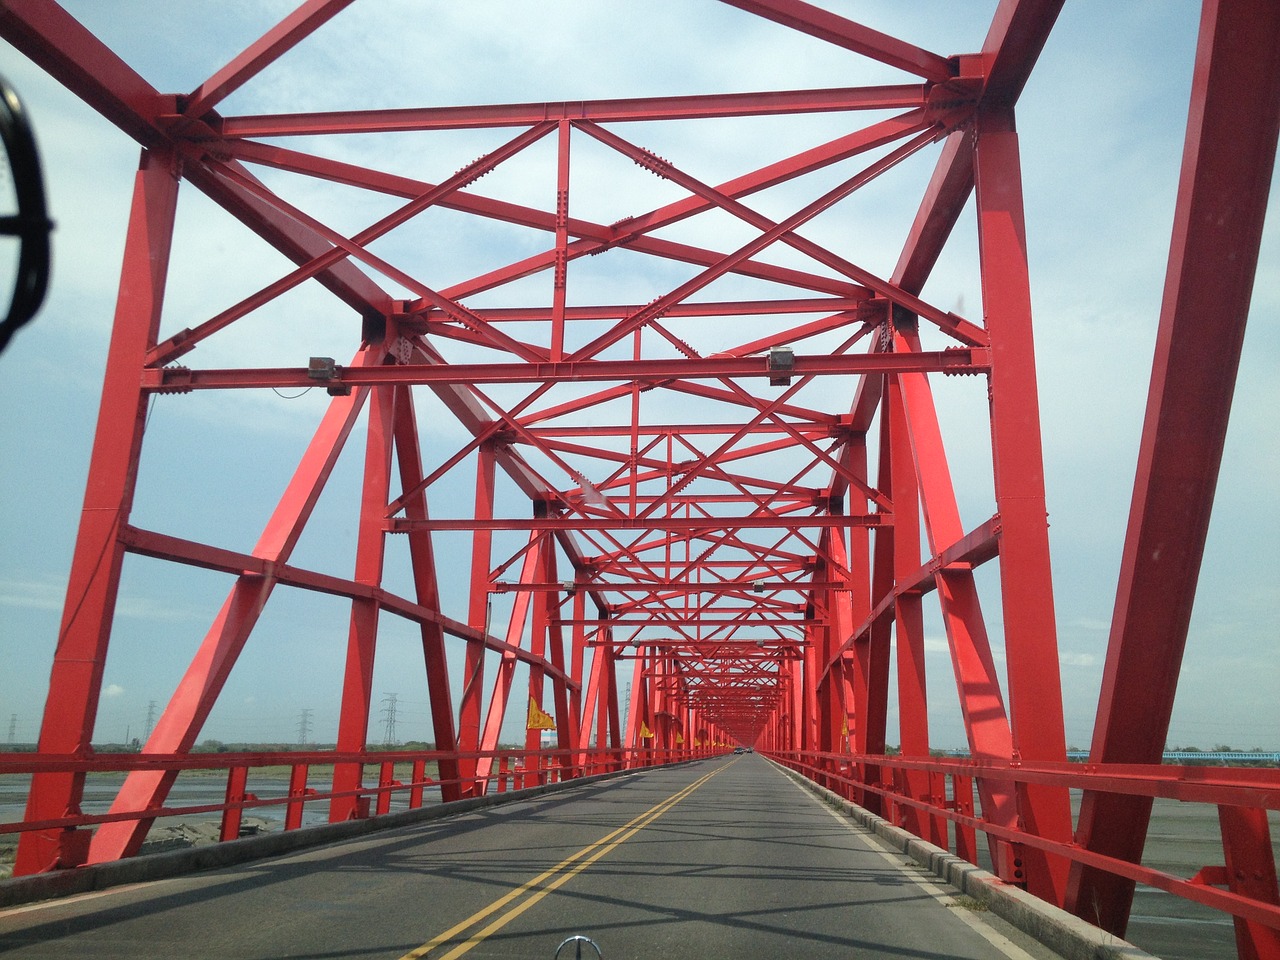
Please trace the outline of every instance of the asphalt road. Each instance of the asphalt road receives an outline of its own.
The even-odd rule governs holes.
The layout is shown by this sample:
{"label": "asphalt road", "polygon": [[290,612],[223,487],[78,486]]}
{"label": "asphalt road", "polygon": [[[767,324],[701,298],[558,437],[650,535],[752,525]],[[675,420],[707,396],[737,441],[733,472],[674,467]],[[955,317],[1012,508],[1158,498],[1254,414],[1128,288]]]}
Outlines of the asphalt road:
{"label": "asphalt road", "polygon": [[936,887],[928,875],[842,817],[838,817],[757,755],[749,755],[641,773],[538,799],[484,810],[277,859],[0,912],[0,952],[11,958],[284,958],[524,957],[549,960],[565,937],[581,933],[598,944],[606,960],[655,957],[742,958],[783,956],[885,958],[1047,958],[1053,955],[953,893]]}

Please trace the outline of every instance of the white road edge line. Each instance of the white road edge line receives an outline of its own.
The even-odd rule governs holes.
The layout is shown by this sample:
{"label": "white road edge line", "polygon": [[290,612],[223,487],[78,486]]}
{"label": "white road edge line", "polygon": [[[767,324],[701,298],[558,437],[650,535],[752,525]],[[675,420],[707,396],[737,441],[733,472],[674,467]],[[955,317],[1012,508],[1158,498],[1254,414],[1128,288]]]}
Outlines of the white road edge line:
{"label": "white road edge line", "polygon": [[953,912],[957,917],[1011,960],[1037,960],[1034,956],[1008,938],[973,916],[969,910],[957,902],[957,893],[949,891],[913,873],[902,870],[903,864],[901,858],[907,855],[897,852],[887,852],[866,834],[862,827],[823,803],[821,799],[788,776],[792,785],[848,830],[870,850],[876,853],[904,874],[926,893]]}
{"label": "white road edge line", "polygon": [[0,918],[30,913],[62,906],[66,906],[147,887],[155,887],[170,877],[158,880],[124,884],[103,889],[64,897],[59,897],[0,909]]}

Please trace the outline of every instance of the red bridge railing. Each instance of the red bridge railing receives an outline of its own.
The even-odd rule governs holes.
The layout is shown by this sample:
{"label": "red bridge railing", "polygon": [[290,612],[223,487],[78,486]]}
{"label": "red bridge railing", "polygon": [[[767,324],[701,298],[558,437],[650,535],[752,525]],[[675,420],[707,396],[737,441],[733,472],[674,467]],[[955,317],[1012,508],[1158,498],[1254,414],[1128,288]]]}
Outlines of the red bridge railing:
{"label": "red bridge railing", "polygon": [[[32,832],[77,833],[79,842],[64,845],[63,849],[84,848],[82,862],[93,862],[87,851],[93,828],[105,823],[220,817],[219,841],[238,839],[247,812],[281,816],[284,830],[301,829],[309,812],[312,825],[329,819],[329,805],[333,800],[352,799],[350,819],[364,819],[460,799],[524,789],[625,770],[712,756],[724,749],[709,746],[686,749],[637,748],[592,751],[503,749],[479,753],[386,750],[357,753],[306,751],[284,753],[96,754],[91,757],[53,756],[28,753],[0,753],[0,778],[22,778],[43,772],[107,778],[136,771],[160,771],[201,776],[203,789],[185,790],[186,795],[202,795],[200,802],[161,806],[141,811],[69,812],[61,817],[0,822],[0,837]],[[358,790],[328,790],[313,784],[332,780],[332,768],[343,764],[361,767]],[[441,761],[455,768],[460,759],[472,759],[486,774],[469,778],[440,778]]]}

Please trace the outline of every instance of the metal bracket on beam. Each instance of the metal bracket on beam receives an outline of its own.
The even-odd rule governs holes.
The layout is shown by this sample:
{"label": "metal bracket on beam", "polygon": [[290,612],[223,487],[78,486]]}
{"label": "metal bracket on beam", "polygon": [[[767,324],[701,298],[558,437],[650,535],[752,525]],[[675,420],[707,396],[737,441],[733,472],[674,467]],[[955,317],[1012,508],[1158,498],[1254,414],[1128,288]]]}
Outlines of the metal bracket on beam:
{"label": "metal bracket on beam", "polygon": [[770,349],[767,360],[767,367],[770,377],[769,382],[771,386],[785,386],[791,383],[795,367],[795,354],[790,346],[775,346]]}

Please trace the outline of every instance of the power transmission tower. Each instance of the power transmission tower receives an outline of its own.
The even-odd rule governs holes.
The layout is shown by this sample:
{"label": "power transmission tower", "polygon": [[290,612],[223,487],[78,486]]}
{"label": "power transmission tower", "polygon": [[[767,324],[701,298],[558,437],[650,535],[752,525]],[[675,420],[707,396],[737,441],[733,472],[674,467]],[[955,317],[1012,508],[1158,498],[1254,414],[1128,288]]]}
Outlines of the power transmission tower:
{"label": "power transmission tower", "polygon": [[149,701],[148,710],[143,737],[141,738],[144,744],[148,741],[153,728],[157,703],[155,700]]}
{"label": "power transmission tower", "polygon": [[309,742],[310,722],[313,710],[309,709],[302,709],[298,725],[298,742],[299,746],[304,746]]}
{"label": "power transmission tower", "polygon": [[11,745],[15,742],[17,719],[16,713],[11,715],[8,730],[8,737],[7,742]]}
{"label": "power transmission tower", "polygon": [[396,715],[397,693],[386,693],[383,699],[384,736],[383,741],[385,746],[394,746],[396,742]]}

